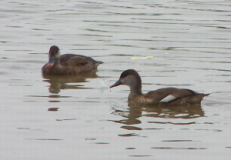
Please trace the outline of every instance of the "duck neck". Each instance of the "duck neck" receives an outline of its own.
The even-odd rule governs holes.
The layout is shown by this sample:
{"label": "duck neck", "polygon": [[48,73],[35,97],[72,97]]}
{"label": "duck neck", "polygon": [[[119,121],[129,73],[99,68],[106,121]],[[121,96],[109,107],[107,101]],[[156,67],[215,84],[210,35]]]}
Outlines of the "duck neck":
{"label": "duck neck", "polygon": [[52,56],[48,58],[50,59],[49,60],[48,63],[55,64],[59,64],[60,63],[58,58],[54,57],[56,56]]}
{"label": "duck neck", "polygon": [[142,95],[142,84],[141,79],[139,76],[138,78],[130,82],[132,83],[129,84],[130,88],[130,95],[135,95],[133,94],[138,95]]}

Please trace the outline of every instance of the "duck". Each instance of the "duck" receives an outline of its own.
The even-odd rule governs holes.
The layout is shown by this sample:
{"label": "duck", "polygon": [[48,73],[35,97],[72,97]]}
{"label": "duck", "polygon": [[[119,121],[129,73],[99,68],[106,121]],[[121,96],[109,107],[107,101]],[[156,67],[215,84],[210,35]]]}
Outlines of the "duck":
{"label": "duck", "polygon": [[183,105],[194,105],[201,104],[201,102],[204,97],[210,95],[208,94],[198,93],[190,89],[183,89],[171,87],[167,88],[163,88],[148,92],[149,93],[143,94],[142,91],[142,81],[140,76],[136,70],[132,69],[129,69],[122,72],[118,81],[117,81],[111,86],[109,87],[112,88],[121,85],[126,85],[130,87],[130,92],[128,98],[128,103],[134,105],[148,106],[153,105],[168,105],[166,106],[172,105],[176,106]]}
{"label": "duck", "polygon": [[99,65],[104,63],[101,61],[97,61],[90,57],[84,56],[85,55],[70,54],[66,54],[60,55],[60,50],[58,46],[54,45],[50,47],[49,52],[49,59],[47,63],[42,67],[42,72],[43,74],[54,75],[75,75],[85,73],[91,71],[96,70]]}

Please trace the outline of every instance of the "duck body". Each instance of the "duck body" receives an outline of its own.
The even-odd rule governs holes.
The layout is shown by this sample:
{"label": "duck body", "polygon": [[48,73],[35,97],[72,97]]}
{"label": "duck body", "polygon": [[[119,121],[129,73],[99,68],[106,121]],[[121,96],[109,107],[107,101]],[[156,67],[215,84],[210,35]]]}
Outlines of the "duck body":
{"label": "duck body", "polygon": [[59,48],[56,46],[51,46],[49,52],[49,60],[42,68],[42,72],[43,74],[58,75],[71,75],[84,73],[97,69],[98,65],[102,64],[104,62],[94,60],[93,58],[82,55],[70,54],[66,54],[59,56]]}
{"label": "duck body", "polygon": [[109,88],[112,88],[122,84],[128,85],[130,88],[130,92],[128,97],[128,101],[130,104],[141,105],[185,105],[196,104],[200,104],[204,96],[208,96],[209,94],[198,93],[194,91],[189,89],[185,89],[173,88],[174,87],[168,88],[163,88],[148,92],[147,94],[143,94],[141,89],[142,89],[141,79],[139,75],[135,70],[130,69],[125,71],[121,74],[121,75],[119,80],[113,85]]}

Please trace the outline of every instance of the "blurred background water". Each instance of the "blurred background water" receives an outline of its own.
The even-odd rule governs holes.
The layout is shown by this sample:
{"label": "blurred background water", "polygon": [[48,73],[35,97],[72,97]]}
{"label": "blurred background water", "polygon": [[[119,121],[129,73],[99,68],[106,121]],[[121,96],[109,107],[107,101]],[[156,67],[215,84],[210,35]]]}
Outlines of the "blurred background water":
{"label": "blurred background water", "polygon": [[[47,1],[23,0],[1,0],[0,5],[0,82],[1,88],[0,95],[0,159],[16,160],[47,159],[163,159],[229,159],[231,155],[231,79],[231,56],[230,52],[231,34],[231,2],[224,0],[211,1],[203,0],[153,0],[89,0],[85,1],[73,0],[51,0]],[[119,78],[121,72],[129,68],[136,69],[142,77],[144,93],[158,88],[169,87],[189,88],[199,92],[213,93],[204,99],[201,106],[166,108],[147,108],[128,106],[127,99],[129,88],[125,86],[116,87],[111,90],[102,88],[102,84],[111,85]],[[48,50],[51,45],[56,45],[60,47],[62,53],[71,53],[82,54],[104,62],[104,64],[99,66],[97,73],[84,76],[43,76],[40,69],[48,60]]]}

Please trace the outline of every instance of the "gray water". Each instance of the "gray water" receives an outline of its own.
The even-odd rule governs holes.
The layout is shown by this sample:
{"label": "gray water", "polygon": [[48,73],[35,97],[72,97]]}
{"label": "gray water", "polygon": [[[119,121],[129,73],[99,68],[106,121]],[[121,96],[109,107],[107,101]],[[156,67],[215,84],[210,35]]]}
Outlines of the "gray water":
{"label": "gray water", "polygon": [[[14,160],[89,159],[152,159],[159,160],[200,159],[221,160],[230,159],[231,155],[231,52],[231,2],[223,0],[211,1],[203,0],[154,0],[103,0],[99,1],[95,0],[80,1],[76,0],[51,0],[47,1],[23,0],[1,0],[0,5],[0,95],[0,160]],[[149,108],[128,106],[127,101],[129,90],[128,86],[121,86],[111,89],[103,89],[102,84],[111,85],[118,79],[122,71],[129,68],[137,69],[142,78],[144,93],[158,88],[169,87],[189,88],[199,92],[212,94],[203,100],[201,106],[166,108]],[[42,77],[41,68],[48,60],[47,53],[51,45],[58,45],[62,53],[74,53],[90,56],[97,60],[104,61],[104,64],[99,66],[96,74],[85,76]]]}

